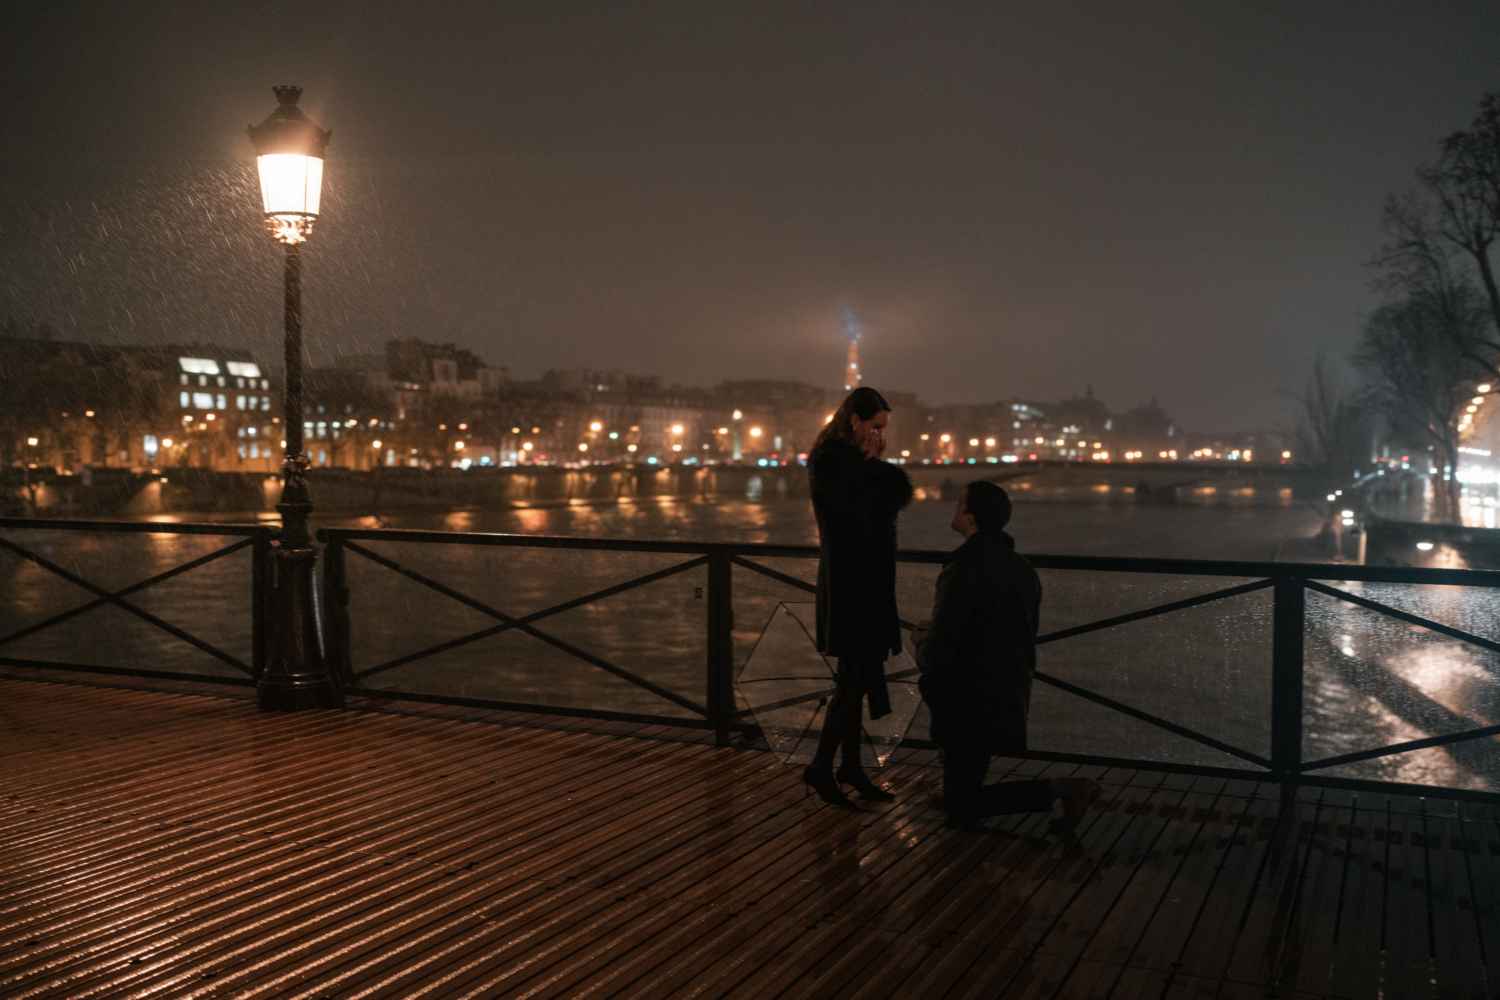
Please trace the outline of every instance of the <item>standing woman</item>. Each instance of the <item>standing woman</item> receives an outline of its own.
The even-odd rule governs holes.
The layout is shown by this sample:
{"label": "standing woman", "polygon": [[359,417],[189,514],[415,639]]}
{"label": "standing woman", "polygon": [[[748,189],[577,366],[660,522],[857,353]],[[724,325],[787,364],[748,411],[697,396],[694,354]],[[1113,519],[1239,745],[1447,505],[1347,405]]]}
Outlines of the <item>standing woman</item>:
{"label": "standing woman", "polygon": [[[912,500],[913,488],[905,470],[882,460],[890,406],[874,388],[859,387],[848,396],[818,436],[808,458],[811,494],[820,537],[820,558],[817,581],[817,647],[823,655],[837,657],[836,689],[826,712],[822,734],[813,763],[804,770],[804,780],[827,803],[852,808],[840,785],[848,784],[866,800],[891,802],[895,797],[872,783],[861,768],[862,703],[868,696],[871,720],[890,713],[883,661],[903,649],[895,596],[896,517]],[[841,749],[843,758],[836,774],[833,768],[835,751]]]}

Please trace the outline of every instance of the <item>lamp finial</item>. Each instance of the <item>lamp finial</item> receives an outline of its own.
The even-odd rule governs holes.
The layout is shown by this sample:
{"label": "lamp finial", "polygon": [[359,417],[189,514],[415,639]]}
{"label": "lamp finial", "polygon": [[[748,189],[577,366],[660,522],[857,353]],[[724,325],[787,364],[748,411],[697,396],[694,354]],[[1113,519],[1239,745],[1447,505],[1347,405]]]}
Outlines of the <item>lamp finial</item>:
{"label": "lamp finial", "polygon": [[297,86],[285,85],[273,87],[273,92],[282,106],[295,107],[303,90]]}

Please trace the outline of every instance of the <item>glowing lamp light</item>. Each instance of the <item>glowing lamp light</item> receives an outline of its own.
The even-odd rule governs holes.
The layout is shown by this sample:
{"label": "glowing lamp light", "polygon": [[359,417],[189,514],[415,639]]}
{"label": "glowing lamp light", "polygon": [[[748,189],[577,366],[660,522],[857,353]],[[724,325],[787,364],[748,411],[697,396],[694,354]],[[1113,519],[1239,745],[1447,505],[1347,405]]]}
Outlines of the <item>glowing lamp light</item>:
{"label": "glowing lamp light", "polygon": [[971,438],[969,442],[969,446],[978,446],[980,441],[976,438]]}
{"label": "glowing lamp light", "polygon": [[372,448],[378,450],[382,445],[382,441],[377,439],[377,440],[372,441]]}
{"label": "glowing lamp light", "polygon": [[940,442],[946,443],[950,441],[951,439],[950,435],[944,434],[940,436]]}
{"label": "glowing lamp light", "polygon": [[602,430],[602,423],[595,421],[590,424],[590,430],[594,432],[598,432]]}
{"label": "glowing lamp light", "polygon": [[637,445],[633,444],[629,444],[627,447],[627,451],[633,453],[637,451]]}
{"label": "glowing lamp light", "polygon": [[682,444],[674,444],[671,449],[675,452],[682,452]]}
{"label": "glowing lamp light", "polygon": [[1490,384],[1486,383],[1487,384],[1482,384],[1477,387],[1476,391],[1480,393],[1486,393],[1490,392],[1492,388]]}
{"label": "glowing lamp light", "polygon": [[762,429],[758,427],[752,427],[750,430],[750,435],[753,437],[760,437],[762,434]]}
{"label": "glowing lamp light", "polygon": [[735,409],[732,415],[734,420],[741,420],[743,415],[741,410]]}
{"label": "glowing lamp light", "polygon": [[27,438],[27,445],[34,447],[38,445],[39,441],[38,437],[31,437]]}
{"label": "glowing lamp light", "polygon": [[92,410],[85,411],[85,416],[91,418],[95,415],[95,412]]}
{"label": "glowing lamp light", "polygon": [[683,426],[679,424],[672,426],[671,431],[674,435],[683,434]]}
{"label": "glowing lamp light", "polygon": [[578,450],[581,452],[587,452],[589,447],[587,443],[580,443],[578,446]]}
{"label": "glowing lamp light", "polygon": [[247,128],[255,149],[264,211],[269,230],[279,242],[293,244],[304,242],[319,213],[324,156],[331,132],[319,128],[296,106],[302,92],[298,86],[273,87],[280,106],[259,125]]}
{"label": "glowing lamp light", "polygon": [[984,443],[988,447],[994,447],[996,444],[996,439],[991,437],[986,439]]}
{"label": "glowing lamp light", "polygon": [[1434,546],[1432,542],[1424,541],[1416,543],[1416,549],[1423,551],[1428,551],[1432,550]]}
{"label": "glowing lamp light", "polygon": [[456,451],[460,451],[464,449],[465,446],[463,441],[455,442],[454,448]]}
{"label": "glowing lamp light", "polygon": [[533,442],[525,442],[522,446],[524,451],[529,451],[533,450]]}
{"label": "glowing lamp light", "polygon": [[162,443],[163,447],[171,447],[173,443],[171,438],[163,438]]}

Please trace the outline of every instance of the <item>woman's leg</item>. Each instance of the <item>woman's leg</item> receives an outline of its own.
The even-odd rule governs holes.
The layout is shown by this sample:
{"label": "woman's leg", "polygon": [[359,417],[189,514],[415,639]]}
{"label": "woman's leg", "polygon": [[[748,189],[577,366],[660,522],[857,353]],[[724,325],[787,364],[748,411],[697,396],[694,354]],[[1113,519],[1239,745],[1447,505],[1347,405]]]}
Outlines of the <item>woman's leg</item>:
{"label": "woman's leg", "polygon": [[[852,761],[857,767],[859,760],[859,742],[864,694],[861,671],[841,662],[835,691],[828,704],[824,719],[822,732],[813,765],[821,769],[825,768],[831,773],[836,752],[842,747],[846,766]],[[854,752],[851,758],[851,743]]]}

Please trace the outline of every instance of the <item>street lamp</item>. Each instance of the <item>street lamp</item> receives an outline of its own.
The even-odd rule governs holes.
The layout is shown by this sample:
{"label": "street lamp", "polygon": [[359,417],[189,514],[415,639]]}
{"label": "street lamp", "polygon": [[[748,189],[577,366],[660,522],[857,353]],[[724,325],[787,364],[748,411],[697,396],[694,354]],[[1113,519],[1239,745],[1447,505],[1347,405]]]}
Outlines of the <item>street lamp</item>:
{"label": "street lamp", "polygon": [[259,125],[247,129],[256,153],[265,222],[273,238],[284,246],[284,315],[285,327],[283,488],[277,507],[283,522],[275,551],[276,575],[271,635],[267,663],[257,683],[259,705],[264,709],[287,711],[336,707],[343,698],[329,675],[320,644],[313,589],[316,555],[307,526],[312,509],[305,481],[310,462],[303,450],[302,376],[303,364],[300,306],[300,245],[305,242],[319,213],[324,153],[331,133],[315,126],[296,105],[302,90],[296,86],[273,87],[279,106]]}

